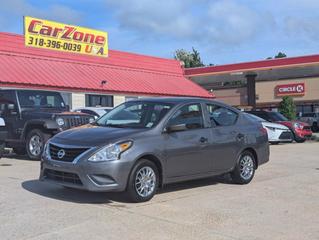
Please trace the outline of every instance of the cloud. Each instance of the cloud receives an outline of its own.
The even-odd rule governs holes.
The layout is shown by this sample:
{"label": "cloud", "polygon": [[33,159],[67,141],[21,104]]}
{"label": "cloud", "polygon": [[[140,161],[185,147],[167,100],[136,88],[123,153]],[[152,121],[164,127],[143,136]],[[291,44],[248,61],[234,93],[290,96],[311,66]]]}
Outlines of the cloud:
{"label": "cloud", "polygon": [[284,28],[287,33],[292,37],[297,37],[298,39],[303,38],[303,40],[310,41],[318,41],[319,39],[319,20],[317,16],[317,18],[307,17],[308,18],[292,17],[290,16],[285,18],[284,24]]}
{"label": "cloud", "polygon": [[111,0],[106,0],[107,7],[112,7],[115,12],[115,16],[119,22],[121,28],[133,30],[146,37],[155,36],[165,36],[176,39],[184,39],[200,43],[206,42],[210,42],[214,44],[222,44],[226,45],[233,44],[240,44],[248,40],[256,37],[257,31],[261,28],[268,29],[266,28],[274,23],[272,16],[265,14],[258,14],[253,10],[238,1],[232,0],[221,0],[213,1],[197,0],[199,1],[185,0],[159,1],[157,0],[119,0],[115,2]]}
{"label": "cloud", "polygon": [[191,36],[194,26],[191,14],[188,11],[189,1],[169,1],[147,0],[120,0],[114,1],[110,0],[106,0],[106,4],[114,9],[116,18],[118,19],[120,27],[128,29],[132,29],[139,32],[148,32],[157,35],[169,35],[173,37],[182,38]]}
{"label": "cloud", "polygon": [[73,24],[78,24],[82,21],[83,17],[83,13],[75,10],[66,6],[57,4],[46,5],[46,7],[42,8],[38,6],[33,5],[26,0],[10,0],[1,2],[0,14],[5,20],[0,19],[1,29],[9,29],[15,26],[17,22],[16,18],[20,18],[22,23],[22,16],[31,16],[41,18]]}

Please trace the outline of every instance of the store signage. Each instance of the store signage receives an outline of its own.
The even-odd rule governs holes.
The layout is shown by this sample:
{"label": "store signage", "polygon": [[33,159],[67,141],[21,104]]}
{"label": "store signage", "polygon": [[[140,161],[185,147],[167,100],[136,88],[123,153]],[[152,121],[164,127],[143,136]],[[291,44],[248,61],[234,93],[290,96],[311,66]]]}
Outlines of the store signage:
{"label": "store signage", "polygon": [[304,95],[305,93],[305,84],[303,83],[296,83],[294,84],[277,85],[276,88],[276,95],[279,96],[283,96],[300,95]]}
{"label": "store signage", "polygon": [[24,25],[25,45],[27,46],[67,52],[91,55],[95,56],[108,57],[108,37],[107,32],[100,31],[56,22],[25,16],[24,19]]}

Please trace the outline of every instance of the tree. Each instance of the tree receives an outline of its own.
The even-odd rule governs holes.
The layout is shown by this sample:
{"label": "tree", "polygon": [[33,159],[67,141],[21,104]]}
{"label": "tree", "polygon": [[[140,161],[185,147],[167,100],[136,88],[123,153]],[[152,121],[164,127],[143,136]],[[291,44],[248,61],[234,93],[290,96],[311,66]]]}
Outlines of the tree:
{"label": "tree", "polygon": [[[276,55],[275,56],[274,58],[276,59],[280,58],[284,58],[288,56],[285,54],[286,53],[280,52]],[[268,57],[267,60],[272,59],[274,59],[272,57]]]}
{"label": "tree", "polygon": [[296,118],[296,107],[294,103],[293,98],[290,96],[284,96],[282,99],[281,103],[280,101],[279,109],[280,113],[281,113],[290,120],[292,120]]}
{"label": "tree", "polygon": [[192,48],[192,52],[189,52],[183,49],[179,49],[175,51],[174,57],[175,59],[183,62],[184,63],[184,67],[187,68],[198,67],[205,66],[202,62],[200,56],[200,54],[196,49]]}
{"label": "tree", "polygon": [[284,53],[282,52],[280,52],[274,57],[277,58],[284,58],[288,56]]}

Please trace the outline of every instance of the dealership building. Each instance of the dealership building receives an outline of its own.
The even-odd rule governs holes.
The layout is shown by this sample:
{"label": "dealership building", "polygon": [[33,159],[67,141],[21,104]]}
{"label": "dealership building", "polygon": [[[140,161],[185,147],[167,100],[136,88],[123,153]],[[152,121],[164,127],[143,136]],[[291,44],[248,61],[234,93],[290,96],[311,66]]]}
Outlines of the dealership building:
{"label": "dealership building", "polygon": [[214,94],[216,98],[234,106],[244,109],[248,109],[252,108],[277,111],[279,104],[283,96],[292,96],[296,104],[298,113],[313,112],[319,112],[319,55],[306,56],[266,60],[215,66],[185,69],[185,76],[201,86],[208,91]]}
{"label": "dealership building", "polygon": [[51,90],[61,92],[66,103],[72,108],[87,106],[105,106],[112,107],[129,100],[141,97],[156,96],[180,96],[203,97],[208,98],[213,97],[207,91],[185,77],[183,69],[179,61],[136,54],[118,51],[110,50],[107,58],[62,52],[24,46],[24,36],[7,33],[0,33],[0,89],[11,88],[28,89]]}

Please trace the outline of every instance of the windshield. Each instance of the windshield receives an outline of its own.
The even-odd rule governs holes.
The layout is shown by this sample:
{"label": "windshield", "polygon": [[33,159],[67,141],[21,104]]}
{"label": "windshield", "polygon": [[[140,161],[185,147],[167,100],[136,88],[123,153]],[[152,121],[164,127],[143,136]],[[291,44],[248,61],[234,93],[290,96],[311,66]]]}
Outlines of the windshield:
{"label": "windshield", "polygon": [[272,120],[273,121],[288,121],[288,119],[280,113],[278,112],[270,112],[268,113],[270,117]]}
{"label": "windshield", "polygon": [[56,92],[38,91],[34,91],[24,90],[22,91],[18,91],[18,96],[20,105],[23,109],[24,106],[25,108],[29,107],[31,108],[36,107],[57,108],[65,108],[65,104],[60,94]]}
{"label": "windshield", "polygon": [[109,112],[111,110],[109,109],[95,109],[95,112],[100,116],[101,116]]}
{"label": "windshield", "polygon": [[151,128],[157,125],[160,121],[169,111],[173,105],[171,104],[165,103],[138,101],[131,101],[123,104],[117,107],[97,120],[96,124],[102,126],[116,127],[139,128]]}

